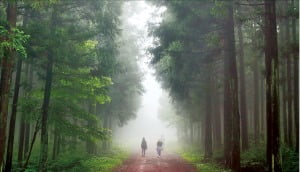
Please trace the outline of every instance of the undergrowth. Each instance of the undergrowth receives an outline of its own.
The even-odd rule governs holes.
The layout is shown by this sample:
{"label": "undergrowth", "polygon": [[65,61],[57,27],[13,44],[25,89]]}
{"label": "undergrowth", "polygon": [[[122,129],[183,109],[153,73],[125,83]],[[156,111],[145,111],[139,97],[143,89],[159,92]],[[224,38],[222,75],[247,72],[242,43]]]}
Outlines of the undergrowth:
{"label": "undergrowth", "polygon": [[183,150],[178,151],[179,155],[185,160],[190,163],[191,163],[196,167],[199,172],[230,172],[231,170],[220,167],[217,163],[213,161],[209,161],[205,160],[203,154],[197,150],[187,149]]}
{"label": "undergrowth", "polygon": [[102,172],[111,172],[113,169],[122,164],[125,159],[127,159],[129,154],[123,150],[119,148],[118,148],[111,149],[113,150],[101,154],[101,156],[94,156],[84,160],[81,160],[79,164],[68,171],[77,172]]}
{"label": "undergrowth", "polygon": [[[103,152],[98,155],[90,155],[82,151],[76,150],[78,151],[69,151],[59,154],[56,160],[48,160],[47,171],[60,172],[111,172],[113,169],[122,164],[123,161],[129,157],[129,153],[120,148],[115,147],[108,151]],[[25,172],[38,172],[38,157],[34,154]],[[14,167],[13,171],[20,171],[21,169],[17,167],[17,163],[14,163]]]}

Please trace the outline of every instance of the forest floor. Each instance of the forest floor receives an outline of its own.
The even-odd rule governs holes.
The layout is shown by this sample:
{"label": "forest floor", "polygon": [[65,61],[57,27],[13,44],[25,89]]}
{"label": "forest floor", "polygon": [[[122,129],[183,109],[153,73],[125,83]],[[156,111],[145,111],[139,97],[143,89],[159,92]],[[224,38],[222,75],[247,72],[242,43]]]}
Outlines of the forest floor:
{"label": "forest floor", "polygon": [[140,156],[142,155],[135,154],[133,155],[127,160],[118,168],[113,171],[116,172],[197,172],[196,168],[191,164],[188,163],[178,156],[179,155],[163,152],[166,154],[164,154],[160,157],[154,154],[147,155],[144,157]]}

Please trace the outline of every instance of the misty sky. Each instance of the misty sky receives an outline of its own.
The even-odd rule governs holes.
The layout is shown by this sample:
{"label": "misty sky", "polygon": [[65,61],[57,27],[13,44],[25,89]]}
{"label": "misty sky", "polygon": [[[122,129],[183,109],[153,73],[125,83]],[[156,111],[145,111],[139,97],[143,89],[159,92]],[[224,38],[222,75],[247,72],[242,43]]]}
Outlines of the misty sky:
{"label": "misty sky", "polygon": [[119,140],[120,139],[125,139],[127,143],[133,144],[135,149],[139,150],[142,137],[145,137],[148,143],[149,151],[155,151],[155,143],[162,135],[165,139],[166,143],[170,142],[174,142],[176,139],[176,133],[175,128],[167,127],[168,124],[160,120],[158,116],[158,109],[160,108],[159,99],[163,96],[167,95],[156,80],[155,78],[153,69],[150,68],[148,62],[150,57],[147,57],[146,51],[145,49],[150,46],[153,39],[150,37],[148,37],[147,28],[147,24],[149,21],[154,22],[152,21],[159,22],[160,20],[159,15],[155,15],[153,18],[153,13],[159,14],[165,9],[158,9],[154,7],[149,5],[143,1],[130,1],[127,5],[133,6],[137,8],[127,22],[131,24],[136,27],[139,31],[143,33],[144,38],[141,43],[140,41],[141,47],[142,56],[139,60],[139,66],[144,74],[143,80],[143,84],[145,92],[142,96],[142,101],[141,106],[137,114],[137,118],[133,120],[128,122],[128,124],[117,130]]}

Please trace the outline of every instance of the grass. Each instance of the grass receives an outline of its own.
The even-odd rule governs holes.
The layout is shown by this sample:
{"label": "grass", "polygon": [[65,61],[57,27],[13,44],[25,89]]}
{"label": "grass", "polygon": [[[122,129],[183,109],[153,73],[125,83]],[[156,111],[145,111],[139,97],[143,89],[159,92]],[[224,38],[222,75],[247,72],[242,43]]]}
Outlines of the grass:
{"label": "grass", "polygon": [[282,158],[282,164],[283,172],[298,172],[299,170],[299,155],[293,150],[289,148],[285,145],[284,144],[281,148]]}
{"label": "grass", "polygon": [[[257,145],[251,145],[249,149],[246,151],[241,153],[241,167],[244,168],[252,168],[252,169],[256,168],[255,172],[259,170],[256,169],[262,169],[260,170],[266,169],[267,164],[266,159],[266,148],[265,143],[261,143]],[[298,172],[299,170],[299,157],[297,153],[293,150],[283,144],[281,144],[281,150],[280,148],[282,159],[282,171],[285,172]]]}
{"label": "grass", "polygon": [[193,164],[197,169],[200,172],[229,172],[232,170],[226,169],[225,169],[219,166],[219,165],[212,161],[208,161],[204,160],[204,157],[202,153],[196,150],[188,149],[186,150],[182,150],[178,151],[178,153],[182,158],[188,162]]}
{"label": "grass", "polygon": [[[88,155],[84,150],[68,151],[60,154],[56,160],[50,160],[51,157],[49,157],[48,164],[48,171],[71,172],[111,172],[115,168],[122,164],[124,160],[128,158],[129,153],[118,147],[112,147],[109,151],[103,152],[98,155]],[[33,156],[25,172],[38,172],[38,167],[39,157],[34,153]],[[13,171],[19,171],[21,170],[14,161],[14,167]]]}
{"label": "grass", "polygon": [[264,144],[260,144],[258,145],[251,145],[249,149],[247,151],[243,152],[241,152],[241,165],[242,167],[251,166],[266,166],[266,155],[265,146]]}
{"label": "grass", "polygon": [[67,171],[78,172],[82,172],[80,171],[89,172],[110,172],[115,168],[123,163],[124,160],[128,158],[129,154],[123,150],[119,148],[114,148],[110,151],[105,153],[100,156],[94,156],[84,160],[81,160],[79,164],[70,170]]}

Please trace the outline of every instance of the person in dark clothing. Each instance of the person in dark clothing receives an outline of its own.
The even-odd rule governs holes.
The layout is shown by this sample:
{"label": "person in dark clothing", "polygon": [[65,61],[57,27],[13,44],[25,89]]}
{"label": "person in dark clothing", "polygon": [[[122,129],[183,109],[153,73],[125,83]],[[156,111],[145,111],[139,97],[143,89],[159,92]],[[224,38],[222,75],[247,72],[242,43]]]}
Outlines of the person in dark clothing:
{"label": "person in dark clothing", "polygon": [[141,145],[142,151],[142,156],[144,157],[145,156],[145,152],[147,148],[147,143],[144,137],[143,137]]}
{"label": "person in dark clothing", "polygon": [[159,158],[161,156],[161,152],[163,149],[163,144],[162,140],[158,140],[157,145],[157,151]]}

